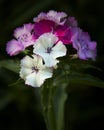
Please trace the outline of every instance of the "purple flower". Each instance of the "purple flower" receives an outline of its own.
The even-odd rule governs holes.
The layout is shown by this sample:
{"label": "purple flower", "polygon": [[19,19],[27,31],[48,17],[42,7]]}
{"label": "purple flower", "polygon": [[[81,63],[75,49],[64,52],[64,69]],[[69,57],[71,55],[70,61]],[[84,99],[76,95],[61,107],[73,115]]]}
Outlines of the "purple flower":
{"label": "purple flower", "polygon": [[78,26],[78,24],[75,18],[76,17],[68,17],[68,18],[65,23],[65,25],[70,26],[70,28],[74,28]]}
{"label": "purple flower", "polygon": [[51,10],[47,13],[45,13],[43,12],[38,15],[38,17],[36,17],[32,20],[35,22],[38,22],[42,20],[50,20],[54,22],[55,22],[55,24],[59,25],[63,25],[65,23],[66,19],[65,19],[67,16],[67,14],[63,12],[59,12],[52,10]]}
{"label": "purple flower", "polygon": [[95,60],[97,51],[96,50],[97,43],[93,41],[90,40],[90,37],[87,32],[83,32],[81,29],[77,28],[76,31],[72,37],[71,42],[72,40],[73,49],[74,47],[77,51],[78,57],[81,59],[85,60],[89,58],[93,59],[94,60]]}
{"label": "purple flower", "polygon": [[34,40],[35,40],[33,36],[33,33],[34,25],[30,23],[31,24],[24,24],[24,26],[22,27],[18,27],[20,28],[15,29],[14,33],[14,37],[20,42],[21,42],[21,45],[22,43],[25,49],[27,47],[34,44]]}
{"label": "purple flower", "polygon": [[14,56],[18,54],[22,51],[24,50],[24,46],[18,41],[14,39],[12,40],[7,43],[6,49],[7,53],[11,56]]}

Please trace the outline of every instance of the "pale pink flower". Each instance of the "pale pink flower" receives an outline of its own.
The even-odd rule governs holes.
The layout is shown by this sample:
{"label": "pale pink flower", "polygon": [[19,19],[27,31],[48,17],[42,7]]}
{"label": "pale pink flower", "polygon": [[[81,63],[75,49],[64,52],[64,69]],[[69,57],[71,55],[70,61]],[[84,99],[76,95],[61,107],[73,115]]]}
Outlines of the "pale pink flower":
{"label": "pale pink flower", "polygon": [[66,20],[67,14],[63,12],[59,12],[52,10],[48,11],[50,12],[45,13],[43,12],[38,15],[38,17],[36,17],[32,20],[35,22],[38,22],[42,20],[49,20],[54,22],[59,25],[63,25],[64,24]]}
{"label": "pale pink flower", "polygon": [[24,48],[25,48],[34,44],[34,40],[35,40],[33,36],[33,33],[34,25],[30,23],[31,24],[24,24],[23,26],[16,29],[15,29],[14,33],[14,37],[20,42],[21,42],[22,45],[23,43]]}

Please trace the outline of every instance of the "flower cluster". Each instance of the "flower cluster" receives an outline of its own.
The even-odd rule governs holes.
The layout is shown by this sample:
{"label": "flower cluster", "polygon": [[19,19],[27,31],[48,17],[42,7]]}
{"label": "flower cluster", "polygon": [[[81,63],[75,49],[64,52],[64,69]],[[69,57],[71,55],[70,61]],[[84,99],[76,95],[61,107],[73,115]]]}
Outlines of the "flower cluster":
{"label": "flower cluster", "polygon": [[47,13],[41,13],[36,17],[33,19],[33,23],[24,24],[23,26],[18,28],[14,30],[14,35],[13,33],[14,38],[7,43],[6,49],[7,53],[11,56],[14,56],[25,50],[27,47],[31,46],[33,50],[31,56],[26,55],[21,61],[20,77],[25,80],[25,84],[29,85],[33,87],[40,87],[44,82],[47,78],[51,78],[54,68],[56,68],[57,64],[59,61],[57,58],[65,56],[67,51],[67,45],[72,45],[72,46],[77,52],[77,56],[81,59],[86,60],[90,58],[90,59],[95,60],[96,56],[96,42],[92,41],[91,40],[89,34],[78,27],[78,23],[74,17],[68,17],[66,13],[62,12],[58,12],[51,10]]}

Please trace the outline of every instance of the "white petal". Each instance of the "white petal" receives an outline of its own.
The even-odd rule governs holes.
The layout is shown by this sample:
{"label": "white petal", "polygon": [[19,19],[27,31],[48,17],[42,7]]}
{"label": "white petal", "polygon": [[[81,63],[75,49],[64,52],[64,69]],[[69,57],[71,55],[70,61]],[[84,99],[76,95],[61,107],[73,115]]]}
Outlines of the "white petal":
{"label": "white petal", "polygon": [[33,59],[31,57],[27,56],[25,56],[21,61],[21,67],[31,68],[33,65]]}
{"label": "white petal", "polygon": [[33,59],[34,57],[33,62],[34,66],[38,66],[37,67],[42,69],[43,67],[44,69],[43,61],[42,57],[41,57],[38,55],[33,55]]}
{"label": "white petal", "polygon": [[31,67],[30,69],[28,68],[22,67],[20,71],[20,77],[24,79],[26,79],[26,76],[32,73]]}
{"label": "white petal", "polygon": [[38,52],[38,48],[39,50],[39,52],[43,52],[47,51],[47,48],[49,48],[53,46],[57,41],[58,39],[54,34],[50,33],[46,33],[42,35],[41,35],[38,40],[37,39],[34,45],[34,50],[33,51],[34,53]]}
{"label": "white petal", "polygon": [[52,49],[51,56],[52,54],[53,58],[61,57],[66,55],[67,48],[66,50],[65,44],[64,46],[63,43],[61,41],[57,43]]}
{"label": "white petal", "polygon": [[52,55],[47,53],[45,54],[42,55],[42,56],[44,60],[46,66],[49,67],[55,66],[59,61],[56,59],[54,59]]}
{"label": "white petal", "polygon": [[44,70],[40,71],[39,70],[38,76],[42,78],[41,79],[45,80],[45,79],[53,77],[52,76],[52,70],[51,69],[46,67]]}
{"label": "white petal", "polygon": [[[32,86],[32,87],[40,87],[41,84],[44,82],[42,81],[42,83],[40,83],[40,82],[38,83],[38,81],[37,81],[37,74],[36,73],[33,73],[31,74],[26,77],[26,81],[25,82],[28,85]],[[37,84],[38,83],[38,84]]]}
{"label": "white petal", "polygon": [[45,79],[52,77],[52,72],[49,70],[47,69],[43,71],[39,71],[38,73],[33,73],[26,77],[26,82],[25,83],[32,86],[33,87],[39,87],[44,83]]}
{"label": "white petal", "polygon": [[41,55],[46,52],[46,48],[44,48],[44,46],[39,43],[41,42],[38,43],[37,41],[34,46],[33,53],[40,55],[41,53]]}

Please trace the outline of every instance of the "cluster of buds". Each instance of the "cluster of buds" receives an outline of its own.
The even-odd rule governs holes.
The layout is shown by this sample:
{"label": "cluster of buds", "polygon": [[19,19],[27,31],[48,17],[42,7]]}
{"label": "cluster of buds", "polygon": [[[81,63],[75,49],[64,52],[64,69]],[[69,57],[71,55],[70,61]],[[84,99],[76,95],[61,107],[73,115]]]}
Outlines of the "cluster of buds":
{"label": "cluster of buds", "polygon": [[62,12],[58,12],[51,10],[47,13],[40,13],[37,17],[33,18],[33,23],[29,23],[25,24],[21,27],[15,29],[13,34],[14,38],[7,43],[6,49],[7,53],[11,56],[14,56],[25,50],[30,46],[32,46],[32,54],[31,56],[27,55],[21,60],[20,77],[25,80],[25,84],[29,85],[33,87],[40,87],[44,82],[47,78],[51,78],[53,73],[54,68],[56,68],[57,64],[59,61],[57,58],[65,56],[67,52],[67,46],[65,45],[72,45],[72,46],[76,51],[78,59],[79,58],[83,60],[86,60],[90,58],[90,59],[95,60],[96,56],[96,42],[92,41],[91,40],[89,34],[78,27],[77,20],[73,17],[68,17],[66,13]]}

